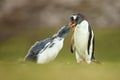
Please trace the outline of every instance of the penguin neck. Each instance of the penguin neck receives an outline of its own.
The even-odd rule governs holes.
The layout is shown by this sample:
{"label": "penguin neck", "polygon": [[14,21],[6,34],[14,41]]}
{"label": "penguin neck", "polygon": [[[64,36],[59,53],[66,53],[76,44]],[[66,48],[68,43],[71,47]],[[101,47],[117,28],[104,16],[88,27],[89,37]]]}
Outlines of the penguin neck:
{"label": "penguin neck", "polygon": [[58,35],[60,34],[56,34],[52,36],[52,39],[57,39],[62,40],[63,39],[64,41],[64,36]]}
{"label": "penguin neck", "polygon": [[58,38],[62,39],[66,38],[63,36],[58,36]]}
{"label": "penguin neck", "polygon": [[63,39],[66,37],[67,33],[63,34],[64,33],[56,35],[60,38],[64,38]]}
{"label": "penguin neck", "polygon": [[64,40],[65,39],[57,36],[54,40],[54,42],[58,42],[57,43],[59,42],[63,42]]}
{"label": "penguin neck", "polygon": [[88,31],[89,27],[89,24],[87,20],[83,20],[82,22],[81,20],[81,23],[76,25],[76,29],[74,30],[86,31]]}

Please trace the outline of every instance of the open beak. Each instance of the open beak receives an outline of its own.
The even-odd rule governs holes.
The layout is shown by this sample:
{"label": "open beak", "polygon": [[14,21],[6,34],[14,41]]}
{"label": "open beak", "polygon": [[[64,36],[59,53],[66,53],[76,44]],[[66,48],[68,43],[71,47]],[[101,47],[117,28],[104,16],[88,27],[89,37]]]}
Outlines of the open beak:
{"label": "open beak", "polygon": [[76,22],[73,21],[69,22],[68,26],[69,24],[70,28],[71,26],[72,28],[73,33],[76,27],[75,23]]}

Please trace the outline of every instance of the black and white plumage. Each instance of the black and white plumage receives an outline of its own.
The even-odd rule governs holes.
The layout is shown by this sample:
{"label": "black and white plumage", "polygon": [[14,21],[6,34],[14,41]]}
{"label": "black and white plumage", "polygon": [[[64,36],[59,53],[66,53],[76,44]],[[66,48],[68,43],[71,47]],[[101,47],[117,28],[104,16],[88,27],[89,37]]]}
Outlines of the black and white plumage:
{"label": "black and white plumage", "polygon": [[92,62],[92,61],[95,62],[96,62],[94,55],[94,33],[90,25],[83,15],[79,14],[73,14],[70,19],[71,19],[72,27],[74,33],[73,33],[71,45],[71,51],[72,53],[75,52],[77,63],[84,61],[86,61],[88,64]]}
{"label": "black and white plumage", "polygon": [[53,35],[51,38],[47,38],[47,39],[41,41],[37,41],[30,49],[28,53],[25,58],[25,61],[34,61],[40,64],[47,63],[55,59],[61,49],[62,49],[63,45],[64,39],[70,30],[72,28],[67,25],[65,26],[64,26],[59,30],[57,34]]}

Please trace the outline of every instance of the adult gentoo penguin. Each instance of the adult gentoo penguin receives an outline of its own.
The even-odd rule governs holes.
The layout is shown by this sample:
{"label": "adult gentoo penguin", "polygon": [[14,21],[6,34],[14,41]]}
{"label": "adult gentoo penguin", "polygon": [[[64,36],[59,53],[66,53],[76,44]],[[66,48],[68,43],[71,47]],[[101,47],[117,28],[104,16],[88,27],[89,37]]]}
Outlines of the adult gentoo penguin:
{"label": "adult gentoo penguin", "polygon": [[95,60],[94,53],[94,33],[90,25],[83,15],[79,14],[74,14],[70,17],[70,21],[71,21],[69,25],[73,26],[72,27],[73,33],[74,31],[71,41],[71,51],[72,53],[75,52],[75,56],[76,56],[77,63],[84,61],[86,61],[88,64],[92,62],[92,61],[94,62],[98,62]]}
{"label": "adult gentoo penguin", "polygon": [[54,35],[50,38],[45,39],[41,41],[37,41],[30,49],[28,53],[25,57],[25,61],[34,61],[40,64],[48,63],[49,62],[54,60],[58,54],[61,49],[62,49],[63,45],[64,39],[68,33],[70,31],[71,27],[67,25],[63,26],[57,33],[57,34]]}

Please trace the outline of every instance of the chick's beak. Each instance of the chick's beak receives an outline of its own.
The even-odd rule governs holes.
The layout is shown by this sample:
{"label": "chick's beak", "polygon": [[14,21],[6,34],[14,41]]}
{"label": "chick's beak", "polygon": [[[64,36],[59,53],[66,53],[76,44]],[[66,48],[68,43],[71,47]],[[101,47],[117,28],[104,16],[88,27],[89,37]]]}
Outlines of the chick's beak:
{"label": "chick's beak", "polygon": [[72,26],[72,28],[73,33],[76,27],[75,23],[72,21],[68,24],[71,28]]}

